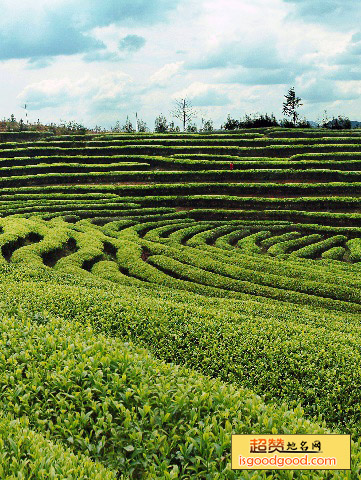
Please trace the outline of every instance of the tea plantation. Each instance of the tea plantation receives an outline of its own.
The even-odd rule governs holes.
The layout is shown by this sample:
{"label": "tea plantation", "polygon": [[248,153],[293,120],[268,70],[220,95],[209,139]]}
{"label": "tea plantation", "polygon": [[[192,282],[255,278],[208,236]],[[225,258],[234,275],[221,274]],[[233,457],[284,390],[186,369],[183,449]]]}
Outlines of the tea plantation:
{"label": "tea plantation", "polygon": [[[122,134],[67,136],[12,134],[0,135],[0,298],[2,317],[0,324],[0,479],[356,479],[361,477],[361,214],[361,130],[337,132],[317,129],[293,130],[272,128],[220,134]],[[331,433],[352,434],[352,471],[231,471],[231,433]]]}

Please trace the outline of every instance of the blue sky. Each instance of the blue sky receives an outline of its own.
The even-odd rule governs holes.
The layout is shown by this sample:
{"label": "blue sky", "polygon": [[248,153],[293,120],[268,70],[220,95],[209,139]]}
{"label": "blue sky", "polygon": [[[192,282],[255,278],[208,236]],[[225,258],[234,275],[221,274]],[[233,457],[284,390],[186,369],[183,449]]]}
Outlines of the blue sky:
{"label": "blue sky", "polygon": [[237,118],[250,113],[273,113],[281,119],[283,96],[292,85],[304,103],[300,113],[312,120],[321,119],[325,109],[329,116],[342,114],[361,121],[361,7],[356,0],[164,0],[2,0],[0,23],[0,79],[1,117],[24,116],[22,105],[27,104],[29,119],[34,121],[53,122],[74,120],[91,127],[98,125],[109,128],[118,120],[124,124],[127,114],[134,121],[136,112],[153,129],[155,117],[162,112],[170,121],[175,99],[188,96],[197,112],[197,124],[203,118],[212,119],[216,127],[225,121],[228,113]]}

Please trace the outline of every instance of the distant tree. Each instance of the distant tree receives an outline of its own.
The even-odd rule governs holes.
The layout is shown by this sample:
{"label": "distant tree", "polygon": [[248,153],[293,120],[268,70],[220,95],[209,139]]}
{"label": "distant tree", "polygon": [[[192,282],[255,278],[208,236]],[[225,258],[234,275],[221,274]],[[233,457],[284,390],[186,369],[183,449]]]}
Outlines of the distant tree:
{"label": "distant tree", "polygon": [[175,107],[171,114],[172,116],[181,120],[183,125],[183,130],[185,133],[187,125],[196,117],[196,111],[194,110],[190,100],[185,98],[175,100]]}
{"label": "distant tree", "polygon": [[221,128],[227,130],[235,130],[240,128],[240,121],[237,120],[230,117],[230,114],[228,114],[227,119],[225,123]]}
{"label": "distant tree", "polygon": [[120,124],[119,120],[118,122],[117,120],[116,123],[114,127],[111,127],[111,132],[118,133],[120,133],[122,130]]}
{"label": "distant tree", "polygon": [[299,119],[296,126],[298,127],[296,128],[312,128],[312,126],[310,122],[304,117],[305,118]]}
{"label": "distant tree", "polygon": [[141,119],[137,118],[137,131],[143,133],[148,131],[148,129],[146,123],[146,122]]}
{"label": "distant tree", "polygon": [[52,123],[49,127],[50,131],[53,131],[55,135],[72,134],[77,134],[82,135],[86,133],[87,132],[87,128],[83,125],[74,121],[70,121],[60,120],[59,124]]}
{"label": "distant tree", "polygon": [[296,126],[292,121],[288,119],[284,119],[280,122],[280,126],[284,128],[303,128],[301,129],[308,128],[312,128],[312,125],[304,118],[297,121]]}
{"label": "distant tree", "polygon": [[214,131],[213,122],[213,121],[209,119],[210,120],[205,120],[203,117],[201,120],[202,126],[201,124],[200,132],[203,132],[210,133]]}
{"label": "distant tree", "polygon": [[326,123],[322,125],[322,127],[332,129],[338,130],[345,129],[351,129],[352,127],[350,119],[347,117],[338,116],[337,118],[334,117]]}
{"label": "distant tree", "polygon": [[327,124],[330,120],[328,116],[327,110],[324,110],[323,115],[323,117],[321,123],[321,127],[322,127]]}
{"label": "distant tree", "polygon": [[197,125],[195,123],[191,123],[189,122],[187,126],[187,133],[196,133],[197,131]]}
{"label": "distant tree", "polygon": [[283,114],[284,114],[292,119],[293,125],[295,128],[299,115],[297,111],[298,108],[303,105],[301,102],[301,98],[296,96],[294,87],[291,87],[288,92],[285,96],[286,101],[283,104]]}
{"label": "distant tree", "polygon": [[161,114],[155,119],[155,126],[154,131],[158,133],[166,133],[168,130],[168,125],[167,120],[165,116]]}
{"label": "distant tree", "polygon": [[122,131],[128,133],[134,133],[135,131],[133,125],[128,116],[127,115],[126,121],[122,128]]}
{"label": "distant tree", "polygon": [[170,122],[168,129],[169,132],[174,133],[179,133],[180,131],[180,130],[179,126],[175,126],[174,122],[172,122],[174,121]]}
{"label": "distant tree", "polygon": [[266,114],[255,114],[251,116],[246,114],[243,120],[239,121],[239,128],[259,128],[266,127],[279,126],[278,122],[273,114],[270,115]]}
{"label": "distant tree", "polygon": [[10,118],[8,119],[6,123],[7,123],[7,131],[15,131],[17,126],[16,118],[15,118],[14,114],[11,114]]}

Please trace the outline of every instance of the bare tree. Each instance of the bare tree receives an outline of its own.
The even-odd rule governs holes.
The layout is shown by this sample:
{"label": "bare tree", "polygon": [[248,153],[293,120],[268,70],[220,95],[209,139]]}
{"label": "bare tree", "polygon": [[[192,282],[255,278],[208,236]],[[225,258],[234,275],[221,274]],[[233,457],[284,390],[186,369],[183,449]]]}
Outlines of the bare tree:
{"label": "bare tree", "polygon": [[175,109],[171,112],[172,116],[181,120],[183,125],[183,130],[185,133],[187,125],[192,119],[196,117],[196,111],[194,110],[190,100],[185,98],[175,100],[175,105],[176,103]]}

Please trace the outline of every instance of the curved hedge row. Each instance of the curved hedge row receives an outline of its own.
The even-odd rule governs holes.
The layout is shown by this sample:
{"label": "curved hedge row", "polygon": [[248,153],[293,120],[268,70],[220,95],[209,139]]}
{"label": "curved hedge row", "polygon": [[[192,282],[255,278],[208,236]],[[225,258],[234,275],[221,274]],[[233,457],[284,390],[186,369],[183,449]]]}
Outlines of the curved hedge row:
{"label": "curved hedge row", "polygon": [[0,372],[0,478],[140,478],[289,479],[290,472],[237,472],[230,469],[230,433],[306,433],[326,431],[352,433],[352,472],[292,472],[294,478],[352,479],[360,477],[360,391],[361,229],[359,166],[361,150],[360,133],[268,129],[213,135],[133,135],[119,134],[54,137],[38,142],[0,144],[0,216],[0,262],[0,302],[2,306]]}

